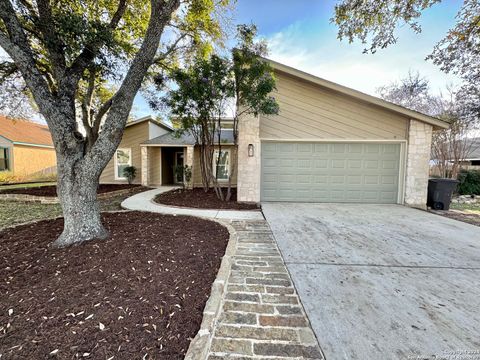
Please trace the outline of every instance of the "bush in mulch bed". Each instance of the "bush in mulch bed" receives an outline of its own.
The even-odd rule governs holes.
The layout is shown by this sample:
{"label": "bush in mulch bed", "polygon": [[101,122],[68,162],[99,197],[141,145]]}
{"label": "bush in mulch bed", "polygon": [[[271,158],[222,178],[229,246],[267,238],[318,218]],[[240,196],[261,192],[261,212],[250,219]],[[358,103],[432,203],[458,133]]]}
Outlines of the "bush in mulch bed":
{"label": "bush in mulch bed", "polygon": [[4,230],[0,235],[0,359],[43,359],[47,358],[66,359],[182,359],[192,339],[199,329],[203,310],[224,253],[229,236],[228,230],[217,223],[193,217],[174,216],[137,212],[104,213],[103,218],[112,235],[106,240],[97,240],[64,249],[54,249],[47,247],[62,231],[63,219],[49,220]]}
{"label": "bush in mulch bed", "polygon": [[[182,191],[181,189],[169,191],[158,195],[154,198],[154,201],[160,204],[183,207],[210,209],[251,210],[260,209],[256,204],[238,203],[237,200],[237,193],[236,189],[232,189],[232,196],[229,202],[220,200],[216,195],[214,190],[210,188],[208,192],[206,192],[201,188],[194,188],[194,189]],[[223,193],[227,193],[225,189]]]}
{"label": "bush in mulch bed", "polygon": [[[48,185],[50,186],[45,186],[8,189],[4,190],[0,189],[0,194],[23,194],[36,196],[53,197],[57,197],[56,186],[52,185]],[[115,191],[140,187],[142,185],[134,184],[100,184],[97,193],[100,194]]]}

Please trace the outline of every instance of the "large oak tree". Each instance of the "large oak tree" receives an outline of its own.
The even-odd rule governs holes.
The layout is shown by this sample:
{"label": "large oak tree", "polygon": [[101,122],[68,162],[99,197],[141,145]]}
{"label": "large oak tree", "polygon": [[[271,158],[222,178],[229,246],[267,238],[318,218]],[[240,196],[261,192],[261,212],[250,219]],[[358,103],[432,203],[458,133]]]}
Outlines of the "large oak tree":
{"label": "large oak tree", "polygon": [[57,156],[58,178],[57,192],[62,206],[65,221],[64,230],[55,242],[55,246],[64,246],[96,238],[107,237],[107,230],[102,226],[96,195],[100,174],[113,155],[120,142],[135,96],[146,80],[152,66],[170,66],[178,52],[193,46],[196,50],[212,38],[218,38],[221,32],[218,21],[218,10],[228,5],[228,0],[37,0],[0,0],[0,45],[11,59],[0,67],[5,73],[20,74],[50,129]]}

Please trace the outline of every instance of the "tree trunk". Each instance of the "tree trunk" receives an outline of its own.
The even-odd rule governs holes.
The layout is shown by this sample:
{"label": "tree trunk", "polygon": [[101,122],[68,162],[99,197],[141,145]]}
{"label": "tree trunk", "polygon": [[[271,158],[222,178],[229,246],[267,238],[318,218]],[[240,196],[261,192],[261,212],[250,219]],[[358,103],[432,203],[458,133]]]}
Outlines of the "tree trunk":
{"label": "tree trunk", "polygon": [[57,193],[62,207],[64,219],[64,228],[62,233],[53,244],[54,247],[63,247],[94,239],[103,239],[108,236],[108,232],[102,224],[99,206],[97,199],[97,192],[99,181],[99,177],[82,170],[81,167],[86,168],[85,164],[81,165],[65,166],[65,164],[59,167],[57,185]]}

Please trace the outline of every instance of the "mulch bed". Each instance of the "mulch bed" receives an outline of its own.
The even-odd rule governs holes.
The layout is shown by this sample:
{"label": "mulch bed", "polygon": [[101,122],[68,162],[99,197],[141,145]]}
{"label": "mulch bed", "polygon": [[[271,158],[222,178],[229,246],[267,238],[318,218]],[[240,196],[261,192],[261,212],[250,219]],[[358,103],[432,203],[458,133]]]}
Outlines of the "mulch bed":
{"label": "mulch bed", "polygon": [[436,211],[430,210],[433,212],[439,215],[443,216],[460,221],[468,223],[473,225],[480,226],[480,215],[465,212],[457,211]]}
{"label": "mulch bed", "polygon": [[[20,188],[1,190],[0,188],[0,194],[23,194],[36,196],[53,197],[57,197],[56,186],[41,186],[39,187],[24,188]],[[139,187],[142,185],[134,184],[100,184],[97,193],[100,194],[107,193],[109,192]]]}
{"label": "mulch bed", "polygon": [[[229,202],[222,201],[216,196],[215,191],[211,188],[207,193],[201,188],[193,188],[195,189],[185,191],[179,190],[174,190],[157,195],[154,199],[154,201],[160,204],[183,207],[207,209],[219,209],[242,210],[252,210],[259,209],[256,204],[237,203],[237,193],[236,189],[232,189],[232,196]],[[223,191],[226,195],[226,190]]]}
{"label": "mulch bed", "polygon": [[92,241],[64,249],[54,249],[47,247],[62,231],[63,219],[47,220],[35,224],[20,226],[0,232],[0,359],[183,359],[191,340],[200,328],[202,314],[229,238],[228,230],[217,223],[193,217],[175,216],[136,212],[103,213],[104,223],[111,233],[109,239]]}

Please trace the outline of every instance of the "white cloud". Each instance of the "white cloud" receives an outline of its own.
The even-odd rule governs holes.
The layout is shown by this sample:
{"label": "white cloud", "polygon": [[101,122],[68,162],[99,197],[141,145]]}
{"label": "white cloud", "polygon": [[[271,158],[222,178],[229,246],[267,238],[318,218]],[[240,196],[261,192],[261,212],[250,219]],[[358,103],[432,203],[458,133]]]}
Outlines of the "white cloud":
{"label": "white cloud", "polygon": [[270,58],[279,62],[329,80],[375,96],[375,89],[405,76],[409,70],[418,71],[430,80],[432,91],[437,92],[450,83],[458,83],[458,79],[454,76],[445,74],[429,61],[425,61],[425,57],[431,52],[436,41],[431,39],[431,33],[414,34],[408,29],[401,30],[400,42],[384,50],[380,50],[375,54],[362,54],[363,44],[349,44],[345,41],[341,42],[336,38],[336,29],[332,26],[312,30],[312,24],[301,22],[296,22],[280,32],[274,33],[266,38],[269,44]]}

